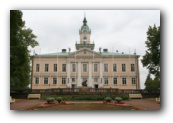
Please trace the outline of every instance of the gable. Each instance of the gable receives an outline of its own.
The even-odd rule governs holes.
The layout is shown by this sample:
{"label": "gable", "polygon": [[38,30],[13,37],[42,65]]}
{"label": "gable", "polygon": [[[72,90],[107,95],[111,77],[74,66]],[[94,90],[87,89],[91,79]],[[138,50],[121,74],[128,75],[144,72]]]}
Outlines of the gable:
{"label": "gable", "polygon": [[101,57],[101,54],[98,53],[94,51],[84,48],[84,49],[79,50],[74,52],[69,55],[69,57],[75,57],[75,55],[78,57],[93,57],[94,54],[94,57]]}

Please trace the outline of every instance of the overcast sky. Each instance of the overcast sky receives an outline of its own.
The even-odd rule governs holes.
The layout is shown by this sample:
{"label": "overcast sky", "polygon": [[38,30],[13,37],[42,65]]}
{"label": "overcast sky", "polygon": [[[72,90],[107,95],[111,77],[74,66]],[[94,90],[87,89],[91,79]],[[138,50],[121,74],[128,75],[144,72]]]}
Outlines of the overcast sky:
{"label": "overcast sky", "polygon": [[[57,47],[59,52],[63,49],[71,48],[71,51],[75,51],[75,41],[79,42],[79,30],[83,24],[84,12],[86,13],[87,24],[91,30],[91,42],[95,42],[95,51],[99,51],[99,47],[106,48],[111,52],[117,50],[120,52],[129,53],[133,54],[135,49],[137,54],[141,56],[140,60],[144,54],[146,50],[145,43],[147,35],[146,34],[148,27],[153,25],[160,26],[160,10],[84,10],[26,10],[22,10],[23,14],[23,19],[26,23],[26,27],[31,28],[33,32],[37,37],[37,41],[39,42],[39,46],[31,50],[32,53],[34,49],[38,54],[41,47],[41,54],[46,53],[50,53],[57,52]],[[145,67],[144,69],[139,59],[140,73],[140,77],[141,87],[143,90],[145,81],[148,71]]]}

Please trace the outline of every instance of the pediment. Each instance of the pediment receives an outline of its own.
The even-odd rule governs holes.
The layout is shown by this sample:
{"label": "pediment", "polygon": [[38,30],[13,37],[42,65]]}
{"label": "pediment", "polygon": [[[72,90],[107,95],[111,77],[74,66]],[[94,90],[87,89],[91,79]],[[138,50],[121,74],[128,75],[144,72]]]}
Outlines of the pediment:
{"label": "pediment", "polygon": [[70,54],[69,57],[75,57],[76,54],[76,57],[94,57],[92,56],[97,57],[101,57],[101,54],[98,53],[94,51],[90,50],[86,48],[82,49],[81,49]]}

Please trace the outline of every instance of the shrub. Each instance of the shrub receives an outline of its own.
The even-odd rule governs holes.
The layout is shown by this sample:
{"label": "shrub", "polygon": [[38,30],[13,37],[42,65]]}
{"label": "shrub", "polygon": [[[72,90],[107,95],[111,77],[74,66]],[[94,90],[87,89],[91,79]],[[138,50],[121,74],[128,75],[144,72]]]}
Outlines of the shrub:
{"label": "shrub", "polygon": [[58,102],[59,104],[62,100],[62,97],[56,97],[56,99]]}
{"label": "shrub", "polygon": [[46,98],[47,103],[49,104],[53,102],[54,100],[54,98],[53,97],[50,97]]}
{"label": "shrub", "polygon": [[122,98],[120,97],[115,97],[115,99],[119,104],[122,100]]}
{"label": "shrub", "polygon": [[106,97],[104,100],[107,102],[111,102],[112,100],[112,98],[110,97]]}

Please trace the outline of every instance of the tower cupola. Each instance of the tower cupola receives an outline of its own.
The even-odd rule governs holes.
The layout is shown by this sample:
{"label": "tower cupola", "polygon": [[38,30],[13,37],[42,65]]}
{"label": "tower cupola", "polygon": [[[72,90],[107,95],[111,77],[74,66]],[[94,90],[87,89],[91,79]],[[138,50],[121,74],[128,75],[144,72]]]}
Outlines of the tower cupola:
{"label": "tower cupola", "polygon": [[[83,20],[83,25],[82,25],[80,30],[79,28],[80,42],[80,47],[87,47],[93,50],[94,48],[94,44],[90,44],[90,40],[91,30],[87,24],[87,20],[85,16]],[[76,49],[78,50],[79,49],[79,45],[77,43],[76,45]]]}

